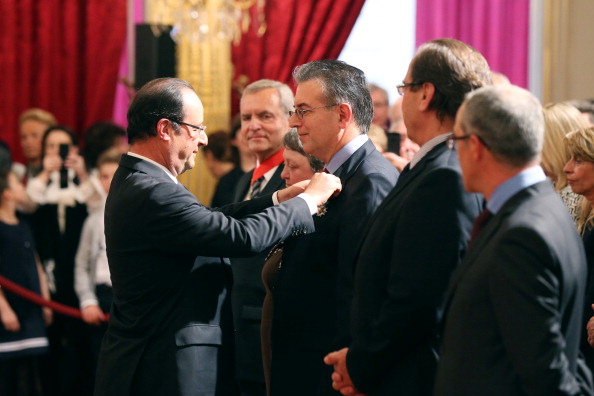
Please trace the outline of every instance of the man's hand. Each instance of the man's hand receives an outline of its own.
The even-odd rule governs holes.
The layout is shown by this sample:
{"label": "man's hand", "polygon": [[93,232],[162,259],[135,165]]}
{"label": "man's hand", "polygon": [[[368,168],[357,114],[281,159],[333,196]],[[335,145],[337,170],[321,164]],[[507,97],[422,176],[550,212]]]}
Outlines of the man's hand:
{"label": "man's hand", "polygon": [[334,369],[334,373],[332,375],[332,387],[336,390],[340,391],[344,396],[364,396],[364,394],[360,393],[355,387],[348,372],[346,364],[346,356],[349,348],[344,348],[338,351],[330,353],[324,358],[324,363],[328,365],[333,365]]}
{"label": "man's hand", "polygon": [[309,180],[305,180],[294,184],[282,190],[278,191],[277,197],[280,203],[284,202],[304,192],[306,188],[310,181]]}
{"label": "man's hand", "polygon": [[95,305],[90,305],[83,308],[81,312],[82,314],[82,319],[87,323],[92,325],[99,326],[101,322],[105,320],[105,315],[99,307]]}
{"label": "man's hand", "polygon": [[306,188],[304,192],[310,195],[316,202],[317,206],[323,205],[330,197],[334,197],[340,193],[342,186],[339,178],[331,174],[323,173],[315,173],[313,176],[309,184]]}

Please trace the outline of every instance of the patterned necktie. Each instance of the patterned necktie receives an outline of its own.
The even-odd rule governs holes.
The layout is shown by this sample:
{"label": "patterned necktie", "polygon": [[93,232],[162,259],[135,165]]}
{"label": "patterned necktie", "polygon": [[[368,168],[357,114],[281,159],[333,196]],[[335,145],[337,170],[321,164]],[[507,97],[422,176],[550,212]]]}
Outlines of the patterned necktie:
{"label": "patterned necktie", "polygon": [[472,244],[479,234],[481,230],[482,230],[493,215],[489,210],[485,208],[474,221],[469,242],[469,246]]}
{"label": "patterned necktie", "polygon": [[250,199],[258,197],[261,192],[261,186],[266,177],[262,176],[256,180],[252,185],[249,199]]}

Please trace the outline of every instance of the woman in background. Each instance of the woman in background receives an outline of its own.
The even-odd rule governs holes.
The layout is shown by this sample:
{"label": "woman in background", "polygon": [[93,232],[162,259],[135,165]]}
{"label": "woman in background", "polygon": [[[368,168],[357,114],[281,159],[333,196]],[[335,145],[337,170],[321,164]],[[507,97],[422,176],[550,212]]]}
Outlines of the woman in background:
{"label": "woman in background", "polygon": [[594,126],[577,130],[566,135],[564,139],[571,157],[564,168],[567,177],[567,181],[574,193],[581,195],[580,211],[577,224],[584,243],[588,268],[588,281],[586,285],[586,294],[584,312],[584,331],[587,325],[588,335],[583,335],[580,341],[580,348],[590,369],[594,371],[594,349],[587,344],[594,345],[594,321],[591,317],[594,300],[594,235],[593,231],[594,221],[594,177]]}
{"label": "woman in background", "polygon": [[568,133],[588,126],[580,112],[574,107],[565,103],[551,103],[544,106],[543,112],[545,121],[545,132],[543,148],[541,158],[541,165],[545,173],[553,183],[554,187],[564,202],[573,218],[577,222],[579,215],[579,195],[573,192],[567,182],[567,176],[563,169],[571,157],[569,147],[562,141]]}

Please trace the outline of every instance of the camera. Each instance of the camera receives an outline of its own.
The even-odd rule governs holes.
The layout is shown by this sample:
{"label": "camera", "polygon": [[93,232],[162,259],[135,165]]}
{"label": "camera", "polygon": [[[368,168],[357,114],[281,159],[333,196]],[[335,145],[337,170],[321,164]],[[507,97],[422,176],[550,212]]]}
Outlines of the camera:
{"label": "camera", "polygon": [[63,188],[68,188],[68,171],[65,166],[64,163],[67,157],[69,152],[70,146],[69,144],[60,144],[59,147],[59,154],[63,162],[60,171],[60,188],[65,189]]}

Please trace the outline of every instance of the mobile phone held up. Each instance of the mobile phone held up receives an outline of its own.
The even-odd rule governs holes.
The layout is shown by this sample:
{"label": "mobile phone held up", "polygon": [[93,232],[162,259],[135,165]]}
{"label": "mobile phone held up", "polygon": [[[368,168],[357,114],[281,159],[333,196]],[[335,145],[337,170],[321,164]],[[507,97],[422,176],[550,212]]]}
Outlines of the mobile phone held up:
{"label": "mobile phone held up", "polygon": [[387,133],[387,137],[388,141],[387,146],[387,150],[388,152],[392,152],[398,155],[400,155],[401,138],[401,134],[396,132],[394,133]]}
{"label": "mobile phone held up", "polygon": [[60,188],[65,189],[63,188],[68,188],[68,171],[65,166],[64,163],[68,155],[70,146],[68,145],[70,144],[60,144],[59,147],[59,154],[63,162],[60,171]]}

